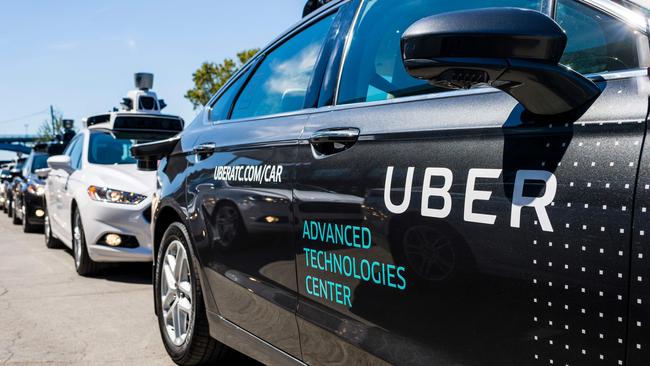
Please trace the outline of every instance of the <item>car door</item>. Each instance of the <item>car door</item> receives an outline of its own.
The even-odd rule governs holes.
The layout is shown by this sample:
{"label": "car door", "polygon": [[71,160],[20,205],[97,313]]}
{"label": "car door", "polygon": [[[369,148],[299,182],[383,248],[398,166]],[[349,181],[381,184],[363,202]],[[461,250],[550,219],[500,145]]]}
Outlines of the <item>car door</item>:
{"label": "car door", "polygon": [[295,196],[299,301],[298,316],[304,361],[315,365],[364,364],[439,365],[578,365],[623,364],[626,352],[630,269],[630,237],[634,190],[648,107],[647,40],[643,23],[624,23],[626,10],[611,3],[611,15],[574,0],[558,0],[555,17],[568,34],[568,44],[561,62],[591,77],[604,92],[578,120],[552,119],[530,122],[516,101],[504,93],[488,88],[454,91],[436,89],[407,75],[401,63],[399,37],[411,23],[433,14],[469,8],[508,6],[550,10],[533,1],[498,1],[378,0],[363,2],[349,41],[334,107],[324,107],[310,116],[299,151]]}
{"label": "car door", "polygon": [[195,138],[194,149],[190,156],[187,172],[188,212],[191,236],[217,308],[222,317],[298,359],[301,355],[295,313],[297,298],[295,255],[293,236],[292,188],[296,165],[297,145],[309,113],[305,107],[311,84],[318,84],[317,67],[320,53],[337,11],[333,9],[322,16],[310,20],[285,36],[264,51],[229,84],[213,104],[204,125],[191,127],[186,133],[186,139]]}
{"label": "car door", "polygon": [[[69,173],[62,169],[54,169],[49,174],[47,182],[46,198],[47,202],[51,228],[54,234],[68,244],[70,244],[70,215],[66,216],[66,209],[64,206],[64,198],[67,181],[69,177]],[[71,157],[71,163],[73,155],[76,156],[82,148],[82,143],[83,139],[81,134],[72,140],[66,149],[63,154]]]}

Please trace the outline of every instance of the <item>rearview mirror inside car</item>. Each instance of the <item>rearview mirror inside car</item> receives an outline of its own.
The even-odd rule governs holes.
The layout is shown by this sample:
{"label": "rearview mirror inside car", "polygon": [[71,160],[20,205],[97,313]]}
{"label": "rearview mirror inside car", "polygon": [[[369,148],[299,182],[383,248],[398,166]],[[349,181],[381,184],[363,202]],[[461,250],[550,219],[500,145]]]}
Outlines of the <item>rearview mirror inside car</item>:
{"label": "rearview mirror inside car", "polygon": [[537,11],[515,8],[488,8],[440,14],[421,19],[410,26],[401,37],[401,47],[404,66],[411,76],[429,81],[432,85],[453,89],[466,89],[479,85],[488,85],[504,91],[516,99],[531,115],[552,116],[582,112],[600,95],[600,89],[590,80],[559,63],[567,43],[567,36],[560,26],[550,18]]}

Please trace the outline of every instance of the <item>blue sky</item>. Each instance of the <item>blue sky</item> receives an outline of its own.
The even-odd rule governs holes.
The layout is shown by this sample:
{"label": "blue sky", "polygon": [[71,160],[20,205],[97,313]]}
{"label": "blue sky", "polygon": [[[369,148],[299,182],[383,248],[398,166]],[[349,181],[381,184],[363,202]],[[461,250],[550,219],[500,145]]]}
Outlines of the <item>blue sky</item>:
{"label": "blue sky", "polygon": [[[22,0],[3,3],[0,17],[0,134],[15,134],[34,133],[49,114],[43,113],[28,118],[7,122],[15,118],[47,110],[51,104],[69,118],[73,118],[78,125],[83,117],[108,110],[117,105],[128,89],[133,89],[133,73],[139,71],[154,72],[154,91],[169,104],[165,112],[181,115],[187,122],[194,118],[195,113],[190,102],[182,97],[192,85],[191,74],[205,61],[221,61],[243,49],[263,46],[300,19],[305,0],[260,0],[130,1],[122,0],[100,1],[38,1]],[[0,158],[5,158],[8,154],[0,152]]]}

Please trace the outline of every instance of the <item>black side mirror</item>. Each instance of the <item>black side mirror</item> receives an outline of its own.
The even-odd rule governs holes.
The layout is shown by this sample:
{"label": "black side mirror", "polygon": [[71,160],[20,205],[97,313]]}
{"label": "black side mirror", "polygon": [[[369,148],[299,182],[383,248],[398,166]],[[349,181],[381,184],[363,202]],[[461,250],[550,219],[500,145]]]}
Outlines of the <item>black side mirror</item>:
{"label": "black side mirror", "polygon": [[418,20],[406,30],[401,38],[401,47],[404,66],[411,76],[429,81],[432,85],[454,89],[464,89],[483,84],[497,88],[509,94],[522,104],[525,109],[534,115],[553,116],[585,111],[602,92],[593,82],[559,63],[567,42],[566,34],[555,21],[537,11],[515,8],[487,8],[483,9],[445,13]]}

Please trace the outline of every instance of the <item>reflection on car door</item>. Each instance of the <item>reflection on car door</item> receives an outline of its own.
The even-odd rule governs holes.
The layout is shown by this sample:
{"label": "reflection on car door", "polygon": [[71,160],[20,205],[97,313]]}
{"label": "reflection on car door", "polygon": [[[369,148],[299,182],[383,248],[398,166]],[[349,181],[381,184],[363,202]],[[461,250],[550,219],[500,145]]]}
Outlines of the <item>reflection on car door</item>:
{"label": "reflection on car door", "polygon": [[[328,14],[321,19],[315,20],[261,56],[250,76],[248,69],[224,91],[210,113],[217,121],[187,133],[188,138],[196,137],[194,150],[189,162],[187,185],[190,232],[218,311],[219,315],[297,358],[301,356],[295,312],[297,301],[295,250],[293,239],[292,187],[295,174],[297,145],[308,116],[303,108],[322,45],[335,15]],[[222,100],[231,101],[247,76],[248,82],[239,93],[232,108],[231,119],[217,120],[224,115]]]}
{"label": "reflection on car door", "polygon": [[[304,360],[315,365],[391,363],[405,365],[571,365],[620,364],[624,361],[628,307],[629,247],[635,181],[645,127],[649,83],[645,69],[595,78],[604,93],[578,121],[550,119],[532,122],[526,119],[521,106],[508,96],[490,88],[392,99],[433,90],[415,80],[398,89],[405,77],[394,57],[382,57],[373,64],[372,35],[363,32],[363,16],[373,16],[373,10],[364,9],[355,36],[364,44],[357,53],[353,39],[349,53],[353,72],[344,68],[339,93],[340,106],[310,115],[299,150],[301,169],[297,170],[295,200],[299,301],[298,316]],[[603,39],[628,34],[633,48],[638,34],[604,14],[596,14],[600,22],[617,22],[618,33],[596,34],[602,23],[589,30]],[[410,8],[431,1],[400,2],[401,16]],[[381,29],[396,32],[391,26],[374,24],[371,34],[381,37]],[[399,58],[398,43],[384,40],[379,47],[393,46]],[[580,45],[572,44],[573,60],[579,59]],[[374,15],[386,21],[386,8]],[[587,19],[593,10],[584,8],[582,13]]]}
{"label": "reflection on car door", "polygon": [[[65,204],[68,200],[66,196],[67,195],[66,188],[70,174],[62,169],[56,169],[51,172],[48,178],[47,200],[48,210],[48,214],[50,218],[51,229],[55,235],[66,243],[70,243],[70,223],[71,221],[69,212],[66,216],[66,209]],[[64,154],[70,156],[73,161],[72,156],[77,154],[83,146],[83,135],[77,135],[70,143]]]}

